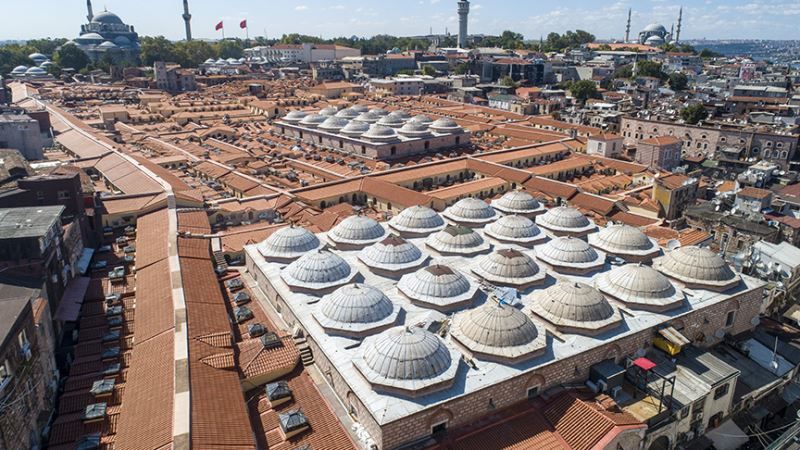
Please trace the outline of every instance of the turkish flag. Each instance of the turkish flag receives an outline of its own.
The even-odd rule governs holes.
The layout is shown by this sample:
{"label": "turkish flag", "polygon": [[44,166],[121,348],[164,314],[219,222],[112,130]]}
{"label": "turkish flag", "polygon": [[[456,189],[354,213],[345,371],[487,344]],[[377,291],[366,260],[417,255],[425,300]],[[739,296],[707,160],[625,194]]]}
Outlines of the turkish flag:
{"label": "turkish flag", "polygon": [[217,25],[216,23],[215,30],[217,31],[223,29],[223,23],[221,20]]}
{"label": "turkish flag", "polygon": [[240,23],[240,28],[243,29],[247,28],[247,20],[242,20]]}

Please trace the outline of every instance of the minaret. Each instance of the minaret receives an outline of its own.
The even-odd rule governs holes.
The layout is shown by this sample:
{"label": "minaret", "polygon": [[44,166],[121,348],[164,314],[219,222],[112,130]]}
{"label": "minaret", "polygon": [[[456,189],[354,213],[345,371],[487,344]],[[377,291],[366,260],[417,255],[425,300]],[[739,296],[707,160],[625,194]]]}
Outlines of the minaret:
{"label": "minaret", "polygon": [[624,42],[627,43],[629,42],[629,38],[631,26],[631,13],[632,11],[629,7],[626,29]]}
{"label": "minaret", "polygon": [[667,43],[675,42],[674,41],[674,31],[675,25],[674,22],[671,26],[669,36],[670,42]]}
{"label": "minaret", "polygon": [[189,13],[189,9],[188,0],[183,1],[184,12],[182,16],[185,23],[186,41],[192,41],[191,28],[191,14]]}
{"label": "minaret", "polygon": [[680,39],[681,28],[682,16],[682,5],[679,11],[679,16],[676,30],[676,34],[674,38],[674,42],[678,43]]}
{"label": "minaret", "polygon": [[91,22],[93,18],[93,11],[92,7],[91,0],[87,0],[87,7],[88,13],[87,18],[89,22]]}
{"label": "minaret", "polygon": [[462,0],[458,2],[459,27],[458,42],[458,48],[467,48],[468,23],[469,5],[469,0]]}

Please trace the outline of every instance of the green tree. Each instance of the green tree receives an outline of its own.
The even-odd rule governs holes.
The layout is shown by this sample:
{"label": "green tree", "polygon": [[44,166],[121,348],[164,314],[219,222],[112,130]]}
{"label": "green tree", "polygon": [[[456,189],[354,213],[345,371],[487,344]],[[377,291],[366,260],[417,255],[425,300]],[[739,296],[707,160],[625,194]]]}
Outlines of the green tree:
{"label": "green tree", "polygon": [[702,104],[691,104],[681,110],[680,115],[681,117],[686,123],[694,125],[706,119],[708,115],[707,111]]}
{"label": "green tree", "polygon": [[146,37],[140,39],[141,50],[139,55],[143,65],[148,66],[152,66],[156,61],[175,62],[178,60],[178,56],[175,44],[167,39],[164,36]]}
{"label": "green tree", "polygon": [[9,73],[16,67],[20,65],[30,66],[32,63],[27,56],[35,50],[33,48],[16,44],[11,44],[0,47],[0,74],[4,75]]}
{"label": "green tree", "polygon": [[49,38],[43,39],[36,39],[27,41],[26,45],[34,48],[40,53],[50,56],[54,55],[56,49],[66,43],[68,39],[60,38],[53,39]]}
{"label": "green tree", "polygon": [[512,77],[508,75],[505,75],[507,76],[503,76],[499,81],[499,84],[507,87],[514,88],[518,87],[518,84],[514,81]]}
{"label": "green tree", "polygon": [[702,50],[699,54],[700,57],[705,58],[714,58],[720,57],[724,56],[720,53],[718,53],[706,48]]}
{"label": "green tree", "polygon": [[88,66],[91,61],[85,52],[84,52],[74,44],[68,44],[61,46],[54,56],[54,61],[60,68],[71,68],[80,71]]}
{"label": "green tree", "polygon": [[667,76],[662,70],[662,65],[653,61],[646,60],[637,62],[636,66],[636,70],[635,77],[651,77],[658,78],[662,80],[666,80]]}
{"label": "green tree", "polygon": [[616,69],[613,75],[613,78],[618,79],[628,79],[632,78],[633,74],[632,69],[632,64],[628,64],[620,67]]}
{"label": "green tree", "polygon": [[215,58],[216,54],[214,48],[208,42],[199,40],[193,40],[191,41],[180,41],[175,44],[175,48],[177,59],[176,61],[182,66],[188,68],[195,68],[210,58]]}
{"label": "green tree", "polygon": [[580,103],[585,103],[587,99],[591,98],[595,98],[599,97],[596,84],[590,80],[580,80],[573,83],[569,86],[569,90],[574,98],[576,98]]}
{"label": "green tree", "polygon": [[467,63],[460,63],[454,67],[453,72],[454,74],[459,75],[463,75],[468,73],[470,69],[469,64]]}
{"label": "green tree", "polygon": [[681,91],[685,90],[688,86],[688,77],[684,74],[680,72],[674,72],[669,75],[669,84],[670,88],[676,91]]}
{"label": "green tree", "polygon": [[432,77],[437,75],[437,71],[436,70],[433,66],[429,65],[424,65],[422,68],[422,74],[426,76],[432,76]]}
{"label": "green tree", "polygon": [[240,59],[244,54],[244,46],[240,39],[226,39],[216,42],[213,47],[218,58],[226,59],[231,58]]}

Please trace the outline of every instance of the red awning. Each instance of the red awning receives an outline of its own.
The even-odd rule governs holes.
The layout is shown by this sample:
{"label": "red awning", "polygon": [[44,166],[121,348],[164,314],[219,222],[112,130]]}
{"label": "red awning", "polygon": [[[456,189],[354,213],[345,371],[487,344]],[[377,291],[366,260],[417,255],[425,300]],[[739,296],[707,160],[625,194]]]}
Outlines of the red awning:
{"label": "red awning", "polygon": [[72,280],[67,287],[61,299],[55,315],[55,319],[63,322],[76,321],[79,315],[82,304],[90,282],[90,277],[77,277]]}
{"label": "red awning", "polygon": [[652,369],[656,366],[656,364],[650,360],[644,357],[640,357],[633,361],[633,364],[642,369],[646,371],[650,371]]}

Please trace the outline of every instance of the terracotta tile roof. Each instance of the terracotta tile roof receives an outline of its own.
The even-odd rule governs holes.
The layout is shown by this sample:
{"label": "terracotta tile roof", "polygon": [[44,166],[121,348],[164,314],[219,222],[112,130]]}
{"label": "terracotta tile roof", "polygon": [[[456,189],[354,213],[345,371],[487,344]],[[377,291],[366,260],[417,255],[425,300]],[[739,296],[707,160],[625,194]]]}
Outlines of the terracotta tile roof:
{"label": "terracotta tile roof", "polygon": [[640,141],[641,144],[644,144],[658,146],[672,145],[677,144],[681,141],[676,137],[672,136],[658,136]]}
{"label": "terracotta tile roof", "polygon": [[587,210],[592,211],[602,216],[607,216],[616,210],[616,206],[614,201],[607,199],[603,197],[582,192],[581,192],[570,198],[569,203],[573,206]]}
{"label": "terracotta tile roof", "polygon": [[480,193],[486,191],[492,190],[499,193],[499,188],[505,185],[506,181],[497,177],[487,177],[469,182],[456,184],[452,186],[441,188],[437,190],[428,192],[431,197],[442,200],[448,200]]}
{"label": "terracotta tile roof", "polygon": [[677,189],[683,186],[689,179],[687,176],[679,174],[672,174],[658,178],[658,182],[666,187],[670,189]]}
{"label": "terracotta tile roof", "polygon": [[568,392],[559,396],[544,409],[543,414],[559,434],[568,444],[572,450],[590,450],[617,426],[640,424],[643,428],[645,426],[627,413],[618,413],[612,414],[605,412],[601,413],[598,409],[581,400]]}
{"label": "terracotta tile roof", "polygon": [[586,169],[594,165],[590,159],[579,156],[574,156],[562,160],[553,162],[540,166],[536,166],[526,169],[528,171],[536,175],[543,176],[551,175],[573,170]]}
{"label": "terracotta tile roof", "polygon": [[137,220],[136,259],[137,269],[140,270],[154,263],[167,257],[167,244],[168,214],[166,208],[140,217]]}
{"label": "terracotta tile roof", "polygon": [[500,164],[508,163],[519,160],[528,159],[532,160],[541,156],[554,155],[569,152],[569,147],[564,143],[558,142],[556,143],[540,144],[512,150],[500,150],[476,156],[473,158],[477,159]]}
{"label": "terracotta tile roof", "polygon": [[535,176],[524,183],[525,188],[534,195],[538,192],[554,198],[559,197],[567,200],[571,198],[580,191],[577,188],[569,184],[536,176]]}
{"label": "terracotta tile roof", "polygon": [[239,352],[239,364],[242,376],[247,379],[272,373],[278,373],[282,374],[291,371],[299,362],[299,352],[291,336],[281,336],[282,345],[280,347],[265,349],[260,339],[248,339],[238,344]]}
{"label": "terracotta tile roof", "polygon": [[768,198],[772,196],[772,192],[768,190],[751,187],[746,187],[737,192],[737,197],[739,196],[752,198],[759,199],[764,199]]}
{"label": "terracotta tile roof", "polygon": [[137,345],[175,327],[172,300],[172,290],[169,264],[167,259],[163,259],[158,262],[137,271],[137,286],[139,286],[136,297],[136,330],[135,334]]}
{"label": "terracotta tile roof", "polygon": [[213,179],[217,179],[231,172],[231,170],[218,164],[208,161],[202,161],[193,167],[195,171],[202,173],[209,177]]}
{"label": "terracotta tile roof", "polygon": [[139,213],[146,208],[155,206],[157,208],[166,206],[166,195],[163,193],[151,194],[141,194],[107,197],[101,198],[102,209],[104,214],[121,214],[128,213],[132,214]]}

